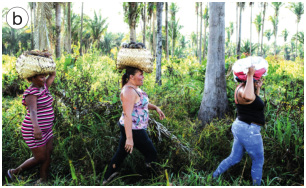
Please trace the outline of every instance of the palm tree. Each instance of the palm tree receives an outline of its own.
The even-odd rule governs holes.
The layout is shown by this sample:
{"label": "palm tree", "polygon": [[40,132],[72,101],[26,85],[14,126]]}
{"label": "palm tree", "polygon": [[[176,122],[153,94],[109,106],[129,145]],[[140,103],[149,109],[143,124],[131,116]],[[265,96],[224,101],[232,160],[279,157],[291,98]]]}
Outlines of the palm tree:
{"label": "palm tree", "polygon": [[144,2],[142,10],[141,14],[142,12],[143,27],[143,43],[145,46],[146,36],[145,38],[146,34],[146,2]]}
{"label": "palm tree", "polygon": [[199,50],[199,54],[198,52],[199,56],[199,62],[201,65],[201,56],[202,58],[201,54],[202,40],[202,25],[203,13],[202,6],[202,2],[200,2],[200,15],[201,19],[200,24],[200,39]]}
{"label": "palm tree", "polygon": [[274,33],[273,31],[275,38],[275,45],[274,43],[275,51],[275,56],[276,54],[277,39],[278,25],[278,21],[279,11],[281,6],[284,5],[282,2],[272,2],[272,4],[271,4],[275,11],[274,17],[272,22],[275,22],[273,23],[274,29]]}
{"label": "palm tree", "polygon": [[56,50],[56,58],[59,58],[61,55],[61,44],[60,46],[61,38],[61,5],[58,1],[56,4],[55,2],[56,14],[56,46],[55,44]]}
{"label": "palm tree", "polygon": [[115,46],[114,41],[114,35],[112,33],[108,32],[106,32],[103,37],[103,40],[101,42],[101,49],[103,53],[108,55],[109,54],[110,54],[111,49]]}
{"label": "palm tree", "polygon": [[190,36],[191,40],[192,49],[194,49],[195,44],[196,46],[197,38],[196,39],[197,35],[194,33],[196,32],[192,32]]}
{"label": "palm tree", "polygon": [[157,47],[156,52],[157,50],[156,68],[156,84],[157,82],[160,87],[162,83],[161,76],[161,67],[162,49],[162,19],[163,3],[161,2],[157,2],[157,37]]}
{"label": "palm tree", "polygon": [[[297,30],[296,35],[298,35],[298,25],[301,19],[301,15],[304,14],[304,4],[301,2],[297,2],[299,3],[289,3],[289,6],[286,8],[290,8],[288,9],[291,10],[297,17],[297,21],[296,19],[297,25]],[[297,37],[296,39],[296,47],[297,45]],[[296,57],[297,55],[297,47],[296,49]]]}
{"label": "palm tree", "polygon": [[156,55],[156,30],[155,28],[157,19],[156,14],[156,2],[154,2],[153,15],[153,24],[152,28],[153,38],[153,57],[157,56]]}
{"label": "palm tree", "polygon": [[[203,55],[203,60],[205,60],[205,59],[206,51],[205,53],[206,47],[206,31],[209,24],[208,19],[209,21],[208,8],[208,7],[207,4],[204,10],[204,16],[203,14],[204,23],[204,40]],[[233,25],[230,27],[232,27],[231,34],[233,33]]]}
{"label": "palm tree", "polygon": [[[304,33],[302,32],[300,32],[294,35],[293,36],[291,40],[295,40],[294,41],[298,40],[301,45],[299,46],[295,46],[296,50],[296,54],[297,52],[298,47],[299,49],[299,54],[300,54],[299,56],[303,58],[304,56]],[[298,55],[294,56],[297,57],[297,56]]]}
{"label": "palm tree", "polygon": [[271,38],[272,34],[273,36],[273,31],[272,33],[270,29],[268,31],[267,29],[264,33],[265,38],[266,37],[269,42]]}
{"label": "palm tree", "polygon": [[228,27],[225,28],[226,35],[226,39],[225,43],[226,49],[229,45],[230,41],[230,28]]}
{"label": "palm tree", "polygon": [[214,23],[209,25],[209,32],[214,34],[209,35],[208,44],[208,56],[205,77],[204,92],[200,108],[198,115],[199,120],[201,120],[203,126],[214,118],[216,117],[220,118],[224,117],[224,115],[228,107],[228,101],[226,92],[225,65],[224,45],[225,25],[225,2],[209,2],[209,23]]}
{"label": "palm tree", "polygon": [[3,23],[2,30],[2,45],[3,53],[5,54],[16,55],[16,53],[21,52],[26,50],[31,49],[31,34],[25,31],[29,29],[28,28],[27,26],[21,29],[14,29],[7,24],[8,23]]}
{"label": "palm tree", "polygon": [[196,31],[197,41],[196,45],[197,53],[198,55],[198,40],[199,42],[198,37],[198,19],[199,15],[198,17],[199,12],[198,14],[199,10],[198,12],[199,7],[199,3],[197,1],[195,4],[196,11],[197,23]]}
{"label": "palm tree", "polygon": [[227,37],[226,37],[227,39],[225,43],[226,47],[228,50],[228,52],[227,52],[230,57],[231,51],[231,50],[229,46],[230,46],[230,42],[232,34],[233,34],[234,28],[234,23],[232,22],[230,22],[230,26],[225,28],[225,30]]}
{"label": "palm tree", "polygon": [[35,12],[34,14],[33,16],[33,11],[34,13],[36,8],[36,3],[34,2],[29,2],[29,4],[31,12],[30,15],[31,13],[31,48],[33,51],[34,47],[34,24],[33,20],[35,19]]}
{"label": "palm tree", "polygon": [[114,34],[110,32],[106,32],[103,37],[103,40],[101,42],[101,49],[103,53],[103,54],[110,55],[112,49],[116,47],[120,47],[122,40],[124,36],[123,33]]}
{"label": "palm tree", "polygon": [[67,17],[68,31],[68,54],[72,53],[71,52],[71,2],[68,2],[68,13]]}
{"label": "palm tree", "polygon": [[238,18],[239,12],[239,2],[236,2],[236,45],[238,48],[238,42],[239,38],[238,40],[239,36],[238,26],[239,24]]}
{"label": "palm tree", "polygon": [[169,35],[171,35],[173,39],[172,40],[172,46],[173,54],[171,54],[172,56],[173,57],[175,53],[174,52],[176,51],[174,51],[176,44],[176,42],[180,35],[179,31],[184,27],[181,25],[179,25],[179,19],[175,21],[174,21],[170,24],[172,24],[172,27],[169,28]]}
{"label": "palm tree", "polygon": [[242,11],[243,11],[245,6],[245,2],[239,2],[240,13],[239,16],[239,36],[237,48],[237,59],[240,59],[240,53],[241,37],[241,27]]}
{"label": "palm tree", "polygon": [[252,9],[254,2],[250,2],[249,5],[251,9],[251,11],[250,15],[251,13],[250,18],[250,46],[251,44],[250,49],[250,55],[252,55],[252,39],[251,41],[252,37]]}
{"label": "palm tree", "polygon": [[257,33],[258,33],[258,43],[257,54],[259,54],[259,47],[260,41],[259,43],[260,39],[260,35],[262,23],[262,18],[261,13],[257,15],[256,16],[253,23],[255,24]]}
{"label": "palm tree", "polygon": [[[94,12],[94,17],[93,19],[88,21],[88,27],[90,28],[91,34],[91,38],[93,43],[99,42],[101,38],[102,35],[106,32],[108,27],[108,23],[106,23],[107,19],[106,17],[104,20],[99,12],[99,15],[98,16],[95,10]],[[97,43],[96,45],[98,45]]]}
{"label": "palm tree", "polygon": [[282,35],[284,38],[284,42],[288,41],[287,40],[287,38],[289,34],[288,30],[286,28],[282,31]]}
{"label": "palm tree", "polygon": [[46,49],[47,50],[51,50],[51,47],[49,39],[49,32],[47,26],[47,22],[50,26],[51,25],[52,15],[52,11],[54,4],[50,2],[37,2],[36,5],[37,5],[35,19],[36,17],[34,25],[35,26],[34,30],[34,48],[40,50]]}
{"label": "palm tree", "polygon": [[81,57],[82,55],[82,42],[83,28],[83,3],[82,1],[81,15],[81,23],[80,38],[80,48],[79,51]]}
{"label": "palm tree", "polygon": [[[284,47],[284,57],[287,61],[288,60],[290,59],[289,50],[289,45],[285,44]],[[280,35],[284,37],[284,41],[286,44],[287,38],[289,34],[288,30],[286,28],[282,31],[282,35]]]}
{"label": "palm tree", "polygon": [[268,4],[267,2],[263,2],[265,3],[261,3],[263,7],[263,12],[262,25],[262,29],[261,44],[261,55],[263,55],[263,42],[264,30],[264,26],[265,16],[266,8]]}
{"label": "palm tree", "polygon": [[[250,41],[248,40],[244,41],[243,40],[241,47],[241,53],[244,53],[250,55],[254,53],[256,48],[258,47],[258,44],[250,44]],[[255,47],[251,49],[251,46],[253,46]]]}
{"label": "palm tree", "polygon": [[[148,16],[148,19],[150,23],[149,25],[151,25],[151,29],[153,28],[152,21],[154,7],[154,3],[152,2],[148,2],[147,12]],[[149,35],[149,41],[151,52],[153,52],[153,38],[152,33],[148,33]],[[152,41],[151,39],[152,37]]]}
{"label": "palm tree", "polygon": [[141,8],[140,10],[138,7],[140,3],[134,2],[124,2],[123,5],[125,20],[125,22],[129,24],[130,32],[130,42],[136,42],[136,32],[135,27],[136,29],[136,24],[137,24],[140,13]]}
{"label": "palm tree", "polygon": [[274,45],[274,55],[276,55],[276,42],[277,34],[277,30],[278,26],[277,28],[278,24],[277,26],[278,22],[278,17],[274,16],[270,16],[269,19],[271,22],[273,27],[273,31],[272,34],[273,34],[275,38]]}
{"label": "palm tree", "polygon": [[172,33],[171,31],[172,37],[172,52],[171,54],[173,58],[174,52],[175,42],[177,35],[176,31],[178,24],[178,20],[176,24],[176,16],[175,18],[177,11],[178,13],[178,8],[176,4],[177,3],[171,3],[170,7],[171,21],[172,28],[171,29]]}
{"label": "palm tree", "polygon": [[168,2],[165,2],[165,29],[166,33],[165,38],[165,45],[166,57],[167,61],[169,60],[169,56],[168,43]]}

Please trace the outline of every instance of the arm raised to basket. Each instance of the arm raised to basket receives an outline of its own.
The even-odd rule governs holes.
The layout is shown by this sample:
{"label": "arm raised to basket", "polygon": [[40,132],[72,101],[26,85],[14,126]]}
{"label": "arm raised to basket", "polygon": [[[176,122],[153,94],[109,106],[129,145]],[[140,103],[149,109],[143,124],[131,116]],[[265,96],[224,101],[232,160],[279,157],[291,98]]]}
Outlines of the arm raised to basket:
{"label": "arm raised to basket", "polygon": [[55,71],[51,73],[50,73],[46,81],[46,84],[48,88],[50,87],[54,80],[56,75],[56,71]]}

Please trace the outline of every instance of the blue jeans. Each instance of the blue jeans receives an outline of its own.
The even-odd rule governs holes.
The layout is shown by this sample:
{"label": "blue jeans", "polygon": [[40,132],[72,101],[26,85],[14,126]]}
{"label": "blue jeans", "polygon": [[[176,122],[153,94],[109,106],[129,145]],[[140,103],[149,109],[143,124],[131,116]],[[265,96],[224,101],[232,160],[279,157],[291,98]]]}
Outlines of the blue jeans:
{"label": "blue jeans", "polygon": [[233,124],[231,129],[234,136],[234,141],[231,153],[227,158],[223,160],[213,174],[213,177],[216,178],[232,166],[240,162],[245,151],[249,154],[252,160],[252,166],[251,173],[253,181],[253,185],[260,185],[261,183],[263,163],[264,163],[264,154],[263,143],[262,138],[260,132],[261,126],[252,123],[250,124],[244,122],[236,119]]}

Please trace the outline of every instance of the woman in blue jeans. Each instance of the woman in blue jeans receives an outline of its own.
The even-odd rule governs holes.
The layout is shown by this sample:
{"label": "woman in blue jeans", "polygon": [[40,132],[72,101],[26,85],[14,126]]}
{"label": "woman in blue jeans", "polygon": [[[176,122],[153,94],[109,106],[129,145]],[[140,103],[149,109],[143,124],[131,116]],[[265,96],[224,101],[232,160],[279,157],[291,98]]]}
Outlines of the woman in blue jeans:
{"label": "woman in blue jeans", "polygon": [[[237,118],[232,125],[232,132],[234,136],[234,141],[231,153],[227,158],[223,160],[213,174],[213,177],[216,178],[232,166],[240,162],[245,151],[249,154],[252,160],[252,166],[251,173],[253,181],[253,185],[260,185],[261,183],[263,163],[264,163],[264,154],[263,143],[262,138],[260,133],[261,127],[265,124],[264,113],[264,103],[259,96],[260,90],[262,83],[261,77],[256,81],[254,77],[255,69],[252,65],[249,69],[246,82],[242,82],[236,89],[235,94],[235,101],[237,109]],[[237,77],[236,79],[240,81]]]}

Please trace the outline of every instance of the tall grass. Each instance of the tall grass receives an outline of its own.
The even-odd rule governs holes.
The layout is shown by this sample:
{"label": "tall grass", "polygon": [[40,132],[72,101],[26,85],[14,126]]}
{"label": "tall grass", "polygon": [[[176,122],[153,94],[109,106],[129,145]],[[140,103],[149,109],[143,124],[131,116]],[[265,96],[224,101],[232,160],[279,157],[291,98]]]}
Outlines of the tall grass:
{"label": "tall grass", "polygon": [[[155,71],[151,74],[145,74],[145,81],[142,89],[148,93],[151,102],[161,107],[167,118],[159,122],[165,126],[183,143],[191,148],[190,153],[180,150],[169,138],[163,137],[160,142],[158,135],[154,129],[149,128],[148,132],[158,152],[157,176],[152,176],[145,170],[143,157],[136,149],[132,156],[128,156],[121,167],[119,176],[108,185],[207,185],[252,185],[251,174],[251,159],[246,154],[241,162],[230,169],[216,180],[212,179],[212,173],[220,162],[230,154],[233,137],[231,133],[231,125],[235,118],[235,107],[233,99],[233,95],[236,84],[233,80],[231,73],[227,78],[227,93],[229,100],[229,112],[224,119],[215,119],[205,127],[201,127],[197,119],[197,115],[202,98],[204,88],[205,70],[205,63],[200,66],[192,56],[185,59],[173,59],[168,62],[162,60],[162,86],[155,85]],[[121,73],[116,69],[114,60],[106,56],[100,57],[98,52],[94,51],[77,58],[76,54],[68,56],[62,56],[57,62],[57,76],[50,90],[55,100],[53,105],[55,113],[54,134],[55,138],[50,173],[50,182],[46,185],[102,185],[106,168],[117,148],[119,139],[119,128],[117,123],[122,111],[121,103],[119,98]],[[265,162],[263,172],[262,185],[297,185],[304,184],[304,86],[304,79],[303,64],[284,60],[273,57],[267,57],[270,66],[268,75],[265,79],[261,96],[265,102],[266,125],[262,130],[265,153]],[[6,174],[6,169],[16,167],[32,155],[23,140],[20,130],[21,123],[25,114],[25,108],[21,105],[22,92],[30,84],[18,78],[13,65],[16,58],[3,55],[3,62],[2,89],[7,90],[2,99],[2,142],[3,174]],[[3,176],[3,185],[32,185],[37,178],[38,169],[35,168],[21,174],[21,180],[13,183],[7,182]],[[230,68],[235,59],[228,57],[226,61],[226,68]],[[158,119],[157,114],[150,110],[150,117]],[[10,88],[16,88],[16,82],[19,88],[10,93]]]}

